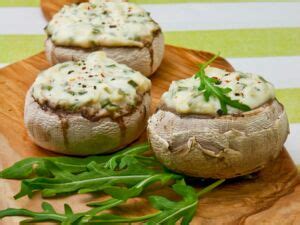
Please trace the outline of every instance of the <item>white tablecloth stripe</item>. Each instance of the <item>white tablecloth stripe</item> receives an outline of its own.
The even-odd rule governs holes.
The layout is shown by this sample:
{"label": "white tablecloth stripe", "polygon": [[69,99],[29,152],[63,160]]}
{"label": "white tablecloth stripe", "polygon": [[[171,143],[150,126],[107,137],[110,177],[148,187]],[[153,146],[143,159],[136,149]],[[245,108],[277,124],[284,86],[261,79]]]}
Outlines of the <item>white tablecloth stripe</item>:
{"label": "white tablecloth stripe", "polygon": [[0,63],[0,68],[2,68],[6,66],[7,64]]}
{"label": "white tablecloth stripe", "polygon": [[[285,3],[257,3],[194,3],[172,4],[153,4],[144,6],[152,15],[155,20],[161,25],[164,31],[200,30],[236,29],[257,28],[290,27],[300,27],[300,3],[293,3],[289,2]],[[31,7],[4,7],[0,9],[0,34],[43,34],[43,28],[47,24],[39,8]]]}
{"label": "white tablecloth stripe", "polygon": [[273,83],[275,87],[279,89],[284,88],[296,88],[300,87],[300,56],[290,56],[286,57],[269,57],[247,58],[228,58],[229,62],[234,66],[236,70],[247,72],[255,73],[261,75],[269,81]]}
{"label": "white tablecloth stripe", "polygon": [[285,145],[291,156],[296,164],[300,164],[300,124],[298,123],[296,124],[290,124],[290,134]]}

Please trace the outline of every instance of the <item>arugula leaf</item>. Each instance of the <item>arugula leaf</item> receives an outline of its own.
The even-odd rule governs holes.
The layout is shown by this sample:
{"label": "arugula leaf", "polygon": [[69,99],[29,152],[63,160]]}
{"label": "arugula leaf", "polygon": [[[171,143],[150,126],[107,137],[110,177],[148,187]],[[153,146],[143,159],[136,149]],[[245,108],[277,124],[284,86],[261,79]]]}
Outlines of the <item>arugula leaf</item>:
{"label": "arugula leaf", "polygon": [[194,188],[185,184],[183,179],[172,186],[173,190],[182,197],[182,201],[176,202],[172,201],[164,197],[160,196],[149,196],[150,203],[157,209],[161,212],[155,216],[146,223],[146,225],[171,225],[176,224],[177,221],[181,220],[181,225],[187,225],[192,221],[193,217],[196,212],[198,203],[198,198],[211,191],[224,182],[226,180],[219,180],[208,186],[203,189],[197,193]]}
{"label": "arugula leaf", "polygon": [[186,225],[191,221],[196,211],[198,203],[198,196],[196,190],[190,186],[186,185],[184,180],[173,185],[172,187],[175,192],[183,197],[182,201],[176,202],[172,201],[164,197],[160,196],[150,196],[149,199],[151,204],[157,209],[161,211],[158,215],[149,220],[145,225],[159,225],[157,224],[165,225],[169,225],[174,224],[182,218],[181,224]]}
{"label": "arugula leaf", "polygon": [[[146,177],[138,182],[130,188],[123,188],[123,187],[100,185],[99,189],[103,189],[104,192],[111,194],[112,198],[103,202],[98,202],[87,204],[95,208],[88,211],[74,214],[71,208],[67,204],[65,207],[65,214],[60,214],[55,211],[51,205],[44,203],[43,206],[44,212],[33,212],[28,210],[22,209],[7,209],[0,212],[0,218],[8,216],[22,216],[31,217],[32,219],[23,221],[26,222],[39,222],[52,221],[59,222],[62,224],[75,224],[76,221],[79,224],[88,224],[97,223],[101,224],[101,220],[102,221],[108,218],[98,214],[103,211],[114,207],[123,203],[130,198],[134,197],[139,196],[144,189],[148,186],[154,182],[160,182],[164,183],[170,180],[175,179],[182,179],[182,176],[176,174],[163,172],[159,174],[153,174]],[[149,215],[141,218],[123,218],[122,221],[139,221],[149,217]],[[122,185],[126,184],[126,181],[122,180]],[[115,215],[111,215],[112,218],[116,219]],[[128,179],[132,179],[132,177],[128,176]],[[113,223],[110,221],[105,221],[108,223]],[[117,219],[120,220],[121,216]],[[132,181],[128,182],[131,183]]]}
{"label": "arugula leaf", "polygon": [[143,159],[147,161],[151,160],[151,163],[155,161],[153,157],[143,157],[139,155],[143,153],[144,153],[150,149],[150,147],[148,143],[143,143],[145,144],[136,145],[130,149],[121,151],[116,153],[109,159],[105,165],[105,168],[108,168],[114,170],[118,168],[123,169],[132,164],[135,164],[139,162],[143,163]]}
{"label": "arugula leaf", "polygon": [[[68,218],[66,215],[60,214],[56,212],[52,206],[48,203],[44,202],[42,205],[43,212],[34,212],[24,209],[15,209],[9,208],[0,212],[0,218],[2,218],[10,216],[18,216],[31,217],[32,219],[22,221],[22,223],[26,222],[27,223],[40,222],[44,222],[48,221],[49,222],[53,221],[60,222],[66,221]],[[71,213],[71,215],[69,210],[67,214],[71,217],[75,214]],[[69,207],[70,206],[65,206],[65,209]]]}
{"label": "arugula leaf", "polygon": [[159,213],[149,214],[144,216],[136,217],[126,217],[110,214],[104,214],[97,216],[93,217],[92,220],[89,221],[89,224],[93,225],[97,225],[116,224],[120,224],[124,223],[129,224],[138,222],[142,222],[146,221],[151,218],[154,217],[160,213],[158,212]]}
{"label": "arugula leaf", "polygon": [[[57,213],[49,203],[42,203],[42,212],[35,212],[24,209],[8,209],[0,211],[0,219],[9,216],[24,216],[30,218],[21,222],[23,223],[56,222],[63,225],[102,224],[126,224],[136,222],[145,222],[149,225],[156,224],[174,224],[180,220],[183,225],[188,224],[192,219],[197,208],[198,198],[220,185],[224,180],[218,181],[198,192],[194,189],[183,182],[183,176],[171,172],[158,165],[152,156],[145,156],[141,155],[149,149],[149,144],[144,144],[130,147],[118,153],[106,157],[99,156],[89,157],[82,159],[68,157],[46,158],[31,158],[17,163],[11,167],[1,172],[1,177],[18,179],[22,180],[20,192],[14,198],[18,198],[28,195],[30,198],[36,191],[41,191],[44,197],[51,197],[61,194],[83,193],[99,191],[109,194],[111,198],[102,202],[93,202],[87,205],[93,208],[84,212],[74,213],[70,206],[65,205],[64,213]],[[182,180],[173,185],[173,190],[178,194],[182,196],[182,200],[178,202],[174,202],[162,196],[150,196],[150,201],[156,209],[161,210],[156,213],[139,217],[130,218],[119,216],[112,214],[103,214],[104,211],[125,203],[128,199],[139,196],[150,185],[154,183],[159,183],[162,185],[170,185],[170,180],[175,181]]]}
{"label": "arugula leaf", "polygon": [[99,207],[89,210],[85,212],[78,213],[74,213],[70,206],[66,204],[64,206],[64,213],[58,213],[50,204],[46,202],[42,203],[42,207],[43,211],[41,212],[36,212],[24,209],[17,209],[9,208],[5,210],[0,211],[0,219],[5,217],[16,216],[28,217],[32,219],[28,219],[24,220],[20,223],[31,223],[56,222],[63,225],[84,224],[90,224],[89,221],[93,216],[99,213],[123,203],[123,201],[114,199],[115,200],[105,203]]}
{"label": "arugula leaf", "polygon": [[47,166],[46,162],[50,161],[57,165],[60,169],[71,173],[76,174],[87,171],[86,165],[91,162],[104,163],[112,156],[92,156],[87,158],[65,157],[55,157],[33,158],[27,158],[16,163],[12,166],[0,172],[0,178],[9,179],[24,179],[32,177],[52,177],[51,170]]}
{"label": "arugula leaf", "polygon": [[[16,163],[12,166],[0,172],[0,178],[9,179],[23,179],[35,177],[53,177],[52,173],[51,168],[48,167],[50,162],[54,163],[59,169],[73,174],[76,174],[88,171],[87,165],[92,162],[96,162],[97,164],[101,164],[106,163],[107,167],[116,168],[121,162],[121,167],[125,167],[130,163],[129,158],[122,159],[127,155],[135,157],[139,161],[143,164],[143,157],[137,155],[150,149],[147,143],[142,144],[131,147],[126,148],[121,151],[111,155],[97,156],[92,156],[84,158],[72,157],[55,157],[33,158],[27,158]],[[145,161],[154,161],[152,157],[146,157]],[[115,167],[113,163],[117,163]]]}
{"label": "arugula leaf", "polygon": [[[137,155],[149,150],[149,144],[144,144],[135,146],[111,156],[107,163],[103,163],[102,156],[98,157],[102,160],[94,158],[92,161],[86,160],[86,164],[79,174],[77,169],[75,174],[73,169],[62,169],[61,165],[56,163],[57,161],[46,158],[41,158],[37,167],[39,169],[41,168],[48,173],[45,173],[41,176],[34,177],[29,179],[22,179],[20,192],[15,195],[16,200],[24,196],[32,197],[35,192],[41,191],[43,197],[53,197],[62,194],[85,193],[103,191],[121,200],[140,194],[143,186],[134,186],[142,182],[145,184],[172,179],[177,179],[182,176],[165,171],[162,167],[152,167],[155,162],[152,156],[148,157]],[[16,167],[18,163],[6,170],[3,174],[7,177],[16,177],[15,175],[18,170]],[[19,177],[26,177],[33,172],[34,165],[37,161],[32,160],[26,163],[28,171]],[[128,156],[135,158],[135,163],[129,162]],[[102,163],[94,162],[97,161]]]}
{"label": "arugula leaf", "polygon": [[219,101],[221,106],[221,111],[217,112],[220,114],[228,114],[228,112],[227,105],[232,106],[231,107],[239,109],[243,111],[250,111],[251,109],[249,106],[242,103],[237,100],[233,100],[229,97],[225,94],[227,94],[232,91],[230,88],[225,88],[218,86],[220,83],[220,81],[214,78],[212,78],[208,77],[205,73],[205,68],[210,64],[211,64],[217,57],[218,59],[219,53],[212,58],[210,60],[203,64],[199,65],[200,70],[196,73],[195,78],[199,78],[200,80],[200,85],[198,89],[199,91],[203,91],[204,99],[208,102],[211,96],[217,97]]}
{"label": "arugula leaf", "polygon": [[53,178],[48,178],[40,177],[32,179],[22,180],[22,189],[16,196],[17,199],[26,195],[32,196],[33,192],[38,191],[42,191],[43,197],[53,197],[58,194],[79,193],[85,193],[99,191],[103,190],[106,188],[116,185],[120,184],[131,186],[142,180],[149,178],[155,171],[148,170],[144,168],[136,167],[132,167],[125,170],[118,171],[114,171],[101,167],[94,163],[90,163],[89,166],[90,171],[75,175],[66,176],[65,172],[59,173]]}

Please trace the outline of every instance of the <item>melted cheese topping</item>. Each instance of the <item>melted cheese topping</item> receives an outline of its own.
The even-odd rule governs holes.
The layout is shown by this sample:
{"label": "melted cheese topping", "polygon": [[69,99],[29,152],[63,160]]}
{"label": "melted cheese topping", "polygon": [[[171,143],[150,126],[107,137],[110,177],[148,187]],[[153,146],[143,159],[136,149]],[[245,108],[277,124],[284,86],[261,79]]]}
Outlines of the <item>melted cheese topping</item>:
{"label": "melted cheese topping", "polygon": [[[273,85],[268,82],[258,75],[247,73],[235,72],[230,73],[220,69],[211,67],[208,67],[205,71],[207,76],[217,78],[220,82],[219,86],[225,88],[227,87],[233,90],[227,94],[232,100],[237,100],[242,103],[248,105],[251,109],[255,109],[270,100],[275,98],[275,93]],[[167,92],[163,94],[162,101],[167,107],[181,114],[193,114],[216,115],[221,108],[218,98],[211,96],[208,102],[204,99],[203,91],[197,91],[200,84],[200,80],[193,77],[190,78],[173,82]],[[228,110],[228,114],[233,114],[242,112],[238,109],[227,106]]]}
{"label": "melted cheese topping", "polygon": [[71,5],[65,6],[55,15],[46,28],[46,31],[56,45],[69,46],[88,48],[99,46],[133,46],[142,47],[147,43],[152,43],[153,38],[155,33],[159,31],[160,27],[155,23],[146,11],[135,4],[124,2],[106,2],[94,0],[90,2],[77,5]]}
{"label": "melted cheese topping", "polygon": [[91,114],[103,114],[110,113],[121,114],[133,109],[141,101],[144,94],[150,91],[151,85],[151,81],[145,77],[140,73],[135,71],[123,64],[118,64],[114,61],[106,57],[103,52],[96,52],[89,55],[85,61],[73,62],[66,62],[52,67],[39,74],[33,85],[32,96],[39,104],[45,104],[51,108],[56,109],[61,109],[74,112],[89,109]]}

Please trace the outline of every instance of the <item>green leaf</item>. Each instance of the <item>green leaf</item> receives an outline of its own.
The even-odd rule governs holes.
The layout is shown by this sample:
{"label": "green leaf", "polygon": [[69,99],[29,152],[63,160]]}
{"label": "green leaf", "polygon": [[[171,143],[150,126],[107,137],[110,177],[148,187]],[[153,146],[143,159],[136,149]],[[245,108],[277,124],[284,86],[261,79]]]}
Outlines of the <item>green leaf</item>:
{"label": "green leaf", "polygon": [[42,209],[46,212],[55,213],[55,211],[53,207],[53,206],[46,202],[43,202],[42,205]]}
{"label": "green leaf", "polygon": [[[147,224],[174,224],[181,219],[181,224],[189,224],[194,215],[199,197],[215,188],[223,182],[216,183],[205,188],[198,193],[191,187],[185,184],[182,176],[169,171],[160,166],[157,166],[157,161],[151,156],[143,156],[142,154],[149,149],[149,145],[137,145],[139,146],[129,147],[124,151],[108,156],[108,163],[104,162],[102,156],[98,157],[90,157],[80,160],[74,159],[73,163],[70,157],[65,158],[39,158],[36,160],[32,159],[27,161],[23,160],[21,164],[26,171],[22,174],[17,176],[18,167],[16,168],[17,163],[12,167],[4,171],[5,176],[10,177],[22,177],[21,190],[16,196],[16,199],[26,195],[30,197],[36,192],[41,191],[44,197],[51,197],[62,194],[84,193],[98,191],[104,192],[111,195],[110,199],[100,202],[94,202],[87,205],[93,208],[84,212],[74,213],[71,207],[67,203],[64,207],[64,213],[59,213],[48,203],[42,203],[42,212],[35,212],[24,209],[8,209],[0,211],[0,218],[11,216],[23,216],[28,218],[21,223],[55,222],[64,225],[103,224],[128,224],[136,222],[144,222]],[[141,195],[145,188],[154,183],[159,183],[162,185],[169,185],[171,180],[178,182],[172,187],[175,192],[182,196],[182,200],[178,202],[172,201],[162,196],[151,196],[149,200],[159,212],[152,214],[139,217],[128,218],[110,214],[100,214],[105,211],[111,209],[124,203],[130,198],[136,197]],[[75,168],[77,164],[79,168]]]}
{"label": "green leaf", "polygon": [[193,217],[196,211],[198,203],[198,198],[196,190],[182,182],[180,182],[173,185],[173,190],[178,194],[182,196],[182,200],[178,202],[174,202],[163,197],[159,196],[150,196],[149,199],[150,202],[153,206],[161,211],[158,215],[149,220],[145,225],[159,225],[157,224],[166,225],[176,224],[176,222],[182,220],[181,224],[189,224]]}
{"label": "green leaf", "polygon": [[64,208],[65,214],[69,216],[74,214],[72,209],[71,208],[68,204],[64,204]]}
{"label": "green leaf", "polygon": [[149,150],[150,147],[148,143],[143,143],[145,144],[142,144],[134,146],[127,150],[127,149],[124,150],[116,153],[109,159],[105,165],[105,168],[109,168],[113,170],[117,169],[118,168],[123,169],[132,164],[135,164],[141,161],[136,159],[137,156]]}
{"label": "green leaf", "polygon": [[143,190],[143,188],[141,187],[137,187],[129,188],[112,186],[104,189],[104,192],[110,195],[114,198],[124,200],[126,200],[132,197],[138,196]]}
{"label": "green leaf", "polygon": [[22,179],[27,178],[31,176],[35,173],[40,174],[44,174],[48,177],[50,175],[45,167],[44,162],[42,158],[28,158],[14,164],[14,166],[6,169],[0,172],[0,178],[11,179]]}
{"label": "green leaf", "polygon": [[242,103],[237,100],[233,100],[225,94],[231,93],[229,92],[233,91],[229,88],[225,88],[218,86],[219,84],[219,80],[209,77],[205,74],[205,68],[215,60],[220,55],[218,54],[217,54],[208,61],[206,63],[199,65],[200,70],[196,73],[195,78],[199,78],[200,80],[200,84],[198,88],[199,91],[203,91],[204,98],[207,103],[212,95],[213,96],[219,100],[221,108],[222,113],[218,113],[221,114],[225,114],[225,116],[228,112],[227,105],[238,109],[242,111],[250,111],[251,109],[249,106]]}
{"label": "green leaf", "polygon": [[48,163],[51,162],[57,166],[60,170],[74,174],[76,174],[87,171],[86,165],[91,162],[95,162],[99,164],[107,162],[112,156],[93,156],[85,158],[67,157],[56,157],[34,158],[28,158],[15,163],[14,165],[0,172],[0,178],[9,179],[24,179],[34,177],[52,177],[53,175],[51,168],[47,167],[51,164]]}
{"label": "green leaf", "polygon": [[35,212],[24,209],[15,209],[9,208],[5,210],[0,211],[0,219],[5,217],[14,216],[20,216],[29,217],[32,218],[28,220],[24,220],[23,223],[26,222],[26,223],[31,222],[40,222],[51,221],[62,222],[66,220],[68,218],[67,217],[54,211],[54,209],[47,203],[43,203],[43,207],[42,207],[44,211],[42,212]]}
{"label": "green leaf", "polygon": [[33,193],[32,188],[25,183],[27,182],[22,182],[21,184],[21,188],[19,192],[20,193],[18,193],[13,197],[16,199],[18,199],[22,197],[27,195],[30,199],[32,197]]}
{"label": "green leaf", "polygon": [[144,215],[146,216],[134,217],[124,217],[116,215],[110,214],[104,214],[97,216],[93,217],[93,219],[89,221],[89,224],[93,225],[93,224],[97,225],[116,224],[129,224],[139,222],[143,222],[149,219],[150,218],[154,217],[159,213],[153,213],[155,214]]}

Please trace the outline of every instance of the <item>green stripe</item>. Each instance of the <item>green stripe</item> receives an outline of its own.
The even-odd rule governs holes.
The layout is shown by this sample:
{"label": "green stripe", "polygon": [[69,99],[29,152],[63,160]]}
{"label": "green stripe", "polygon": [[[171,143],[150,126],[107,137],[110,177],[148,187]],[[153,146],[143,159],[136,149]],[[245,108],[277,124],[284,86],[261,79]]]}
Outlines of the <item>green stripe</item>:
{"label": "green stripe", "polygon": [[18,7],[27,6],[25,7],[39,6],[39,2],[41,1],[38,0],[0,0],[0,7]]}
{"label": "green stripe", "polygon": [[[299,2],[299,0],[286,0],[288,1],[280,0],[134,0],[129,2],[133,2],[141,4],[151,4],[176,3],[216,3],[221,2],[219,3],[230,2],[235,2],[233,3],[240,2]],[[0,7],[19,7],[24,6],[28,7],[33,6],[39,6],[39,0],[1,0],[0,3]]]}
{"label": "green stripe", "polygon": [[284,105],[288,115],[289,121],[291,123],[300,123],[300,88],[290,88],[288,89],[280,89],[276,90],[276,95],[279,101]]}
{"label": "green stripe", "polygon": [[221,52],[221,55],[227,57],[249,57],[272,56],[285,56],[300,55],[300,28],[276,28],[272,29],[251,29],[229,30],[199,31],[190,31],[186,32],[182,31],[178,32],[166,32],[165,35],[167,43],[188,48],[199,49],[212,52]]}
{"label": "green stripe", "polygon": [[43,50],[44,46],[44,41],[45,37],[42,35],[0,35],[0,62],[3,63],[10,63],[15,62],[33,55]]}
{"label": "green stripe", "polygon": [[[44,35],[4,35],[0,37],[0,63],[8,63],[17,61],[30,56],[37,53],[43,49]],[[277,90],[276,94],[280,102],[281,102],[285,105],[289,118],[290,122],[295,123],[300,123],[300,88],[296,88],[292,89],[281,89]],[[222,48],[221,50],[228,55],[239,56],[258,56],[257,52],[252,49],[251,55],[248,50],[246,50],[247,54],[245,54],[245,50],[241,44],[238,48],[233,46],[231,47],[237,51],[235,52],[228,53]],[[295,42],[285,42],[286,51],[280,51],[273,52],[273,56],[282,54],[283,55],[288,55],[287,53],[291,54],[290,50],[294,50],[298,47],[297,51],[292,53],[298,53],[300,56],[299,41],[297,47]],[[265,46],[266,50],[268,45],[276,47],[276,43],[270,40],[268,41],[272,42]],[[214,43],[215,45],[219,45],[221,41],[218,43]],[[264,39],[260,40],[265,43]],[[190,40],[185,40],[188,42]]]}
{"label": "green stripe", "polygon": [[[166,42],[170,44],[195,49],[203,50],[213,52],[221,52],[221,55],[225,57],[251,57],[274,56],[287,56],[300,55],[300,28],[279,28],[277,29],[255,29],[233,30],[204,31],[172,32],[165,32]],[[16,61],[29,56],[43,49],[44,35],[0,35],[0,63],[8,63]]]}

